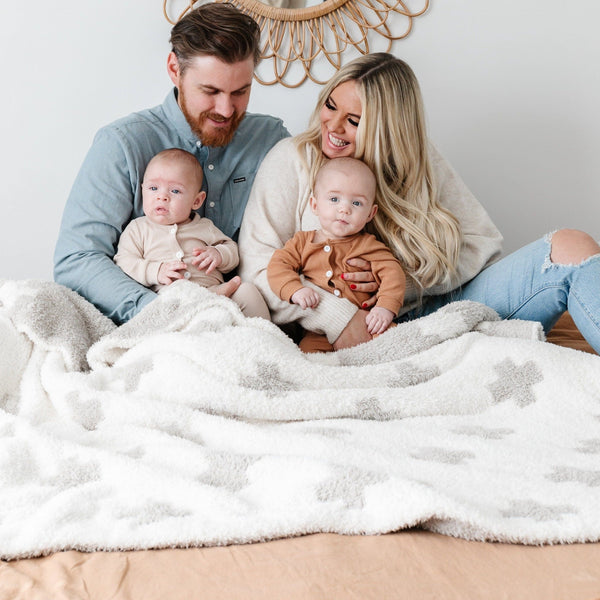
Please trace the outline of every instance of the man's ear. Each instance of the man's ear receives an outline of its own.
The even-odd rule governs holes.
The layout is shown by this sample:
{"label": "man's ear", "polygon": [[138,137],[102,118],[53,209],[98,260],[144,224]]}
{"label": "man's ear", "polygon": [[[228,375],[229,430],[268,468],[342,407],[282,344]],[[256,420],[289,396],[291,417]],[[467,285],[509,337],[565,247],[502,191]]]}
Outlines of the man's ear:
{"label": "man's ear", "polygon": [[312,212],[316,215],[318,215],[317,208],[317,201],[314,195],[312,194],[311,193],[309,201]]}
{"label": "man's ear", "polygon": [[181,78],[179,61],[177,57],[174,52],[170,52],[168,56],[167,63],[167,71],[170,78],[173,84],[178,88],[180,79]]}
{"label": "man's ear", "polygon": [[374,204],[371,210],[368,218],[366,222],[370,222],[374,217],[377,212],[378,208],[378,204]]}
{"label": "man's ear", "polygon": [[193,204],[192,205],[192,209],[195,210],[201,207],[205,200],[206,196],[206,192],[204,191],[200,191],[194,200]]}

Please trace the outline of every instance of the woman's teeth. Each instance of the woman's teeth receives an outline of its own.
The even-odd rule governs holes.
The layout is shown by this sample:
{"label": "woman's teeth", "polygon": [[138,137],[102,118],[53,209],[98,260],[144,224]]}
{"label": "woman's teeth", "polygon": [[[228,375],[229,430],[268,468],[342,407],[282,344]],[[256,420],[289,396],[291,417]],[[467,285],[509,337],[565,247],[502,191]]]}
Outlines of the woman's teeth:
{"label": "woman's teeth", "polygon": [[329,141],[334,145],[337,147],[341,147],[346,145],[349,143],[347,142],[329,134]]}

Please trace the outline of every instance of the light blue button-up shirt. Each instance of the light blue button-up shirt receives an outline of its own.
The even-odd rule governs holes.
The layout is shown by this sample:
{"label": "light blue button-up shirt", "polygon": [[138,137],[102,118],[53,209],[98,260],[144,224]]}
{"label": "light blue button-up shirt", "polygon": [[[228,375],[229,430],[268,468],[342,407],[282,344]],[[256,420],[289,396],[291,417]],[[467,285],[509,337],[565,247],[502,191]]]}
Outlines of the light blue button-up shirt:
{"label": "light blue button-up shirt", "polygon": [[155,297],[155,293],[126,276],[113,261],[119,237],[129,221],[143,215],[141,183],[146,166],[153,156],[164,149],[175,147],[186,149],[196,156],[204,169],[203,189],[207,192],[207,198],[199,213],[210,219],[228,236],[236,239],[255,174],[264,156],[277,141],[290,135],[281,120],[267,115],[246,114],[232,140],[226,147],[205,147],[192,132],[178,104],[174,88],[162,105],[129,115],[99,130],[78,174],[66,204],[54,256],[54,277],[56,281],[76,291],[95,305],[105,314],[119,324],[128,320]]}

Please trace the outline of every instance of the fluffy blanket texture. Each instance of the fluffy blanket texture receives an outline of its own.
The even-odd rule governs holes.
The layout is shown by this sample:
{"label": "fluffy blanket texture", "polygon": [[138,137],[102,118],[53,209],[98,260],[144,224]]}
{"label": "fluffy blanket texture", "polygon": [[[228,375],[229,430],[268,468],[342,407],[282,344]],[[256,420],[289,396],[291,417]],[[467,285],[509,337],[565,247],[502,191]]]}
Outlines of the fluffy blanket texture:
{"label": "fluffy blanket texture", "polygon": [[245,319],[234,303],[184,280],[167,288],[133,320],[118,329],[76,293],[51,282],[0,280],[0,554],[3,558],[32,557],[64,549],[105,550],[232,544],[317,532],[382,533],[414,526],[465,538],[534,544],[599,540],[600,536],[600,357],[546,344],[538,323],[501,321],[491,309],[471,302],[454,303],[430,316],[390,330],[370,343],[328,355],[304,355],[275,325],[260,319]]}

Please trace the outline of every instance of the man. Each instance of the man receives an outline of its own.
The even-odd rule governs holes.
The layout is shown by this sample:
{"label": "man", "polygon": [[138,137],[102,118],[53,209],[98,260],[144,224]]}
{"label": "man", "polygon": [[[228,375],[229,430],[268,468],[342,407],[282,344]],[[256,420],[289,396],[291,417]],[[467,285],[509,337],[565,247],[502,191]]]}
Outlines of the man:
{"label": "man", "polygon": [[[174,86],[162,105],[132,114],[101,129],[96,135],[73,186],[65,208],[54,257],[54,279],[78,292],[119,325],[130,319],[155,297],[155,293],[126,276],[113,261],[119,236],[130,220],[143,215],[141,183],[146,165],[156,153],[175,146],[192,152],[202,165],[205,175],[203,189],[208,194],[200,215],[210,218],[221,231],[236,241],[247,200],[257,169],[264,156],[275,143],[290,134],[279,119],[264,115],[246,114],[254,70],[259,59],[260,30],[254,21],[229,4],[209,3],[191,11],[173,27],[170,41],[173,49],[168,57],[167,69]],[[240,283],[238,278],[224,284],[223,293],[230,295]]]}

